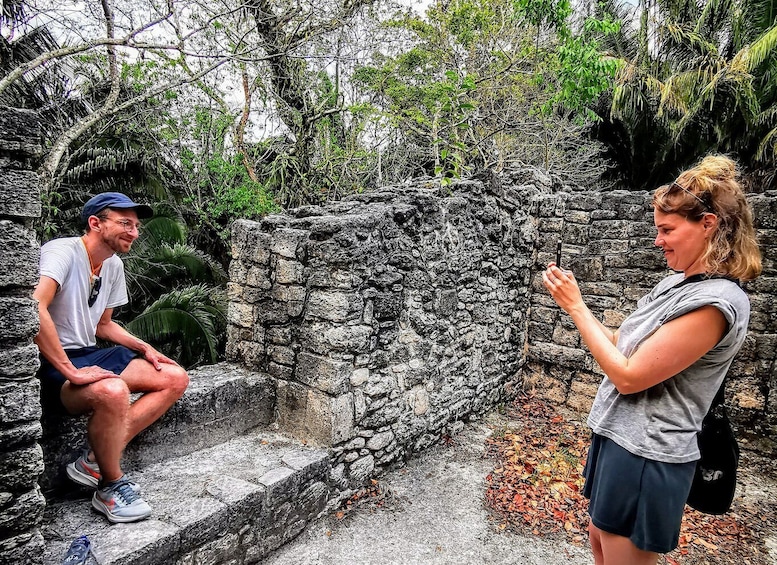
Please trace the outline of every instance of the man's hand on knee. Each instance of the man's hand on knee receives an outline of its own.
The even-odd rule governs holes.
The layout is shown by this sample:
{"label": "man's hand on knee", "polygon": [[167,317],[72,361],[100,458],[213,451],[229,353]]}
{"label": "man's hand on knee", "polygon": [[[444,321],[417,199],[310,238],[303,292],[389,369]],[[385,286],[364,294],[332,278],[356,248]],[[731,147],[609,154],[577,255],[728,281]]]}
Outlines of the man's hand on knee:
{"label": "man's hand on knee", "polygon": [[157,371],[162,371],[162,364],[179,365],[175,361],[169,358],[149,345],[143,352],[143,358],[153,365]]}
{"label": "man's hand on knee", "polygon": [[77,369],[75,374],[70,376],[68,379],[72,384],[77,386],[90,384],[108,378],[119,378],[119,375],[98,366],[89,366]]}

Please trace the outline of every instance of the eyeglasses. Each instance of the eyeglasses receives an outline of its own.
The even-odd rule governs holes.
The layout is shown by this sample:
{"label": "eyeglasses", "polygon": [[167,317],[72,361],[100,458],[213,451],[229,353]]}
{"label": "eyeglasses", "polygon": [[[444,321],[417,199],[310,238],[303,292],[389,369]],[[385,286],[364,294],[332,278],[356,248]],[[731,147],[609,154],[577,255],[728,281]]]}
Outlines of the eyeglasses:
{"label": "eyeglasses", "polygon": [[131,233],[135,229],[139,235],[143,226],[139,223],[135,223],[130,220],[124,219],[116,220],[108,217],[96,216],[101,220],[107,220],[121,225],[126,233]]}
{"label": "eyeglasses", "polygon": [[94,305],[99,294],[101,287],[101,276],[93,276],[92,279],[90,293],[88,300],[88,306],[91,307]]}
{"label": "eyeglasses", "polygon": [[[689,195],[695,199],[701,204],[705,211],[712,213],[713,209],[710,202],[706,202],[700,197],[689,190],[680,184],[675,181],[669,187],[667,192],[671,192],[674,189],[678,189]],[[711,199],[711,194],[708,190],[702,194],[707,199]]]}

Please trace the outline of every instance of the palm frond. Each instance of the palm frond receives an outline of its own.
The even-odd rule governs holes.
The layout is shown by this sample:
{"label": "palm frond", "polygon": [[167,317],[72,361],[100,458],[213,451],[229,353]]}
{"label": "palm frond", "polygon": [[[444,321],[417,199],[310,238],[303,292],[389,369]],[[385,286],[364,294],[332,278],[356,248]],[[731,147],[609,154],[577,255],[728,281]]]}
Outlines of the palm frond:
{"label": "palm frond", "polygon": [[218,361],[218,344],[226,323],[226,293],[221,289],[217,289],[203,285],[195,285],[165,294],[147,308],[143,313],[127,324],[128,331],[178,357],[180,363],[187,367],[202,361],[214,362]]}
{"label": "palm frond", "polygon": [[734,59],[743,58],[746,62],[748,72],[752,72],[758,68],[763,63],[768,60],[773,60],[777,55],[777,25],[775,25],[754,41],[749,47],[742,50],[735,55]]}

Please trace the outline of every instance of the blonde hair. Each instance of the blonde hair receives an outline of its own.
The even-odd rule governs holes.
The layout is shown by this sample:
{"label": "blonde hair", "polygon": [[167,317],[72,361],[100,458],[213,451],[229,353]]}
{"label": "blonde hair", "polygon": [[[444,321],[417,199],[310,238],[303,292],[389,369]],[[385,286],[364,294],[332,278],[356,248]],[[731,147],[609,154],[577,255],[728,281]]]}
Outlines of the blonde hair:
{"label": "blonde hair", "polygon": [[702,260],[706,273],[724,275],[744,281],[755,279],[762,272],[761,255],[757,242],[752,212],[740,183],[736,162],[725,155],[712,155],[704,158],[698,165],[681,173],[673,183],[657,188],[652,199],[653,207],[666,214],[680,214],[692,221],[701,221],[706,213],[711,213],[718,217],[717,226],[713,235],[708,241]]}

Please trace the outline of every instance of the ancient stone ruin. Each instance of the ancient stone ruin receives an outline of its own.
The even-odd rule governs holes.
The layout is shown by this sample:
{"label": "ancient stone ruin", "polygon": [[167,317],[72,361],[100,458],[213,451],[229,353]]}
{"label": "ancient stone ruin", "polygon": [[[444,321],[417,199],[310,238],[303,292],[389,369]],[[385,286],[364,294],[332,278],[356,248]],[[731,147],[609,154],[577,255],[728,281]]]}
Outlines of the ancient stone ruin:
{"label": "ancient stone ruin", "polygon": [[[37,279],[38,246],[29,222],[41,213],[37,177],[29,170],[40,139],[35,114],[2,108],[0,144],[0,230],[4,245],[0,275],[0,356],[0,434],[0,563],[55,563],[73,537],[88,528],[99,563],[254,563],[301,531],[309,521],[379,473],[457,431],[466,420],[491,411],[522,388],[532,388],[553,401],[586,411],[602,375],[582,347],[569,319],[553,306],[538,277],[562,240],[566,265],[574,270],[591,307],[608,325],[616,326],[643,293],[667,272],[654,245],[648,193],[568,188],[535,171],[516,171],[484,180],[463,181],[446,188],[426,179],[386,188],[319,207],[304,207],[257,222],[239,221],[233,226],[227,362],[191,371],[192,386],[172,411],[138,438],[127,451],[127,466],[142,484],[155,513],[148,521],[112,528],[90,513],[85,497],[59,497],[64,482],[59,469],[83,445],[84,419],[41,418],[36,371],[37,310],[30,294]],[[775,194],[751,194],[765,260],[764,277],[746,286],[753,305],[750,338],[732,370],[727,399],[744,447],[774,453],[777,437],[777,381],[775,374]]]}

